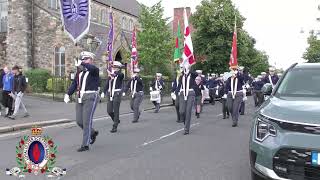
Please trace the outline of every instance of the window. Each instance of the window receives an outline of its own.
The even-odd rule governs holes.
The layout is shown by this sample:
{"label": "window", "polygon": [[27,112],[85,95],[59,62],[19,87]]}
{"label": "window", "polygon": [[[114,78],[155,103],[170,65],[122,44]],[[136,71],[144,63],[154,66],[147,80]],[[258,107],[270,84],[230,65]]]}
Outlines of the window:
{"label": "window", "polygon": [[104,24],[108,24],[108,14],[106,13],[108,13],[106,9],[101,9],[101,20],[100,18],[101,22],[99,23]]}
{"label": "window", "polygon": [[59,77],[65,76],[65,48],[63,47],[56,47],[55,50],[55,56],[54,71],[54,75],[57,76],[61,76]]}
{"label": "window", "polygon": [[7,24],[8,8],[8,1],[6,0],[0,0],[0,32],[7,32]]}
{"label": "window", "polygon": [[134,24],[132,19],[130,19],[129,24],[129,31],[133,31],[134,27]]}
{"label": "window", "polygon": [[58,9],[58,2],[57,1],[59,0],[48,0],[48,7],[52,9]]}
{"label": "window", "polygon": [[121,25],[122,29],[125,29],[123,30],[127,29],[126,26],[127,28],[126,24],[127,26],[127,21],[126,17],[123,17],[122,20],[122,24]]}

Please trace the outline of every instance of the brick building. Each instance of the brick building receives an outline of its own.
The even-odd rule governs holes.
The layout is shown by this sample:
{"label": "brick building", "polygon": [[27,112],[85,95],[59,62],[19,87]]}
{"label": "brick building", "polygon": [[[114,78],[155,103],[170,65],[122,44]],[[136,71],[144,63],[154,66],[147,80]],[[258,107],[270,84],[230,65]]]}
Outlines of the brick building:
{"label": "brick building", "polygon": [[[91,21],[89,35],[90,38],[86,38],[76,47],[63,30],[60,15],[59,0],[0,0],[0,65],[4,64],[12,66],[17,64],[25,69],[34,68],[44,68],[50,70],[54,76],[64,76],[75,70],[73,59],[82,49],[92,50],[92,41],[99,42],[100,46],[93,52],[96,54],[96,65],[100,67],[101,71],[105,68],[106,63],[102,55],[106,49],[107,37],[109,29],[109,22],[108,13],[110,10],[110,0],[91,0]],[[130,50],[130,46],[133,27],[138,24],[139,4],[134,0],[113,0],[112,4],[114,16],[115,40],[113,54],[114,59],[124,63],[129,60],[125,58]]]}
{"label": "brick building", "polygon": [[[184,32],[184,27],[185,29],[184,22],[184,8],[174,8],[174,15],[172,23],[172,28],[174,37],[176,36],[177,32],[178,22],[180,23],[181,29],[181,33],[183,36]],[[191,8],[189,7],[186,8],[188,19],[192,15],[191,10]],[[191,32],[194,32],[193,26],[192,25],[189,19],[189,24]]]}

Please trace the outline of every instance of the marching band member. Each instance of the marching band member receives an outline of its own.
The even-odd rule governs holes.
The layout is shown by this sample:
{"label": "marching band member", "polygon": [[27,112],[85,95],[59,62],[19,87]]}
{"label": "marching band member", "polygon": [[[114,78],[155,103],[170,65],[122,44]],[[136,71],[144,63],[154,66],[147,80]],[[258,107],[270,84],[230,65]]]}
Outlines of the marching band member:
{"label": "marching band member", "polygon": [[264,80],[266,84],[267,83],[270,83],[272,85],[273,89],[277,83],[279,79],[279,78],[275,73],[275,68],[271,67],[269,68],[269,72],[266,76]]}
{"label": "marching band member", "polygon": [[143,91],[144,85],[143,87],[143,82],[139,75],[140,71],[140,69],[136,69],[136,67],[133,71],[132,77],[130,81],[129,81],[127,85],[126,90],[127,92],[130,88],[131,96],[130,106],[134,114],[134,115],[132,123],[137,123],[140,117],[141,112],[140,110],[140,106],[143,100],[144,93]]}
{"label": "marching band member", "polygon": [[180,120],[179,105],[179,100],[180,96],[179,95],[180,90],[179,81],[181,77],[182,79],[183,73],[183,66],[182,68],[181,66],[179,71],[177,71],[177,75],[175,79],[174,79],[172,83],[171,96],[174,97],[175,101],[175,107],[177,115],[177,121],[178,123],[182,123],[181,118]]}
{"label": "marching band member", "polygon": [[263,83],[262,77],[263,76],[259,75],[252,84],[253,88],[253,95],[255,106],[256,107],[260,106],[263,102],[264,100],[264,96],[261,90],[262,90],[263,85],[264,87],[264,81]]}
{"label": "marching band member", "polygon": [[122,90],[124,75],[121,71],[122,64],[118,61],[114,61],[112,65],[112,72],[107,71],[109,76],[107,79],[106,85],[104,91],[101,95],[101,98],[104,98],[105,94],[107,97],[107,111],[113,122],[113,127],[111,131],[109,132],[113,133],[117,132],[118,125],[120,122],[119,115],[120,117],[120,112],[119,112],[121,101],[122,94]]}
{"label": "marching band member", "polygon": [[161,97],[161,92],[163,88],[164,90],[164,82],[162,78],[162,74],[160,73],[156,73],[156,79],[151,83],[150,92],[153,91],[158,91],[160,97],[158,101],[152,101],[153,105],[154,103],[155,109],[155,113],[158,113],[160,109]]}
{"label": "marching band member", "polygon": [[93,121],[93,117],[97,104],[99,101],[98,89],[99,85],[99,68],[93,65],[94,55],[93,53],[84,51],[80,55],[80,60],[75,60],[76,67],[81,70],[77,74],[68,91],[64,98],[64,100],[67,104],[70,100],[70,96],[75,92],[77,92],[76,115],[76,120],[77,124],[83,131],[83,138],[81,147],[78,150],[78,152],[87,151],[89,150],[89,145],[94,143],[98,135],[98,131],[94,130],[92,126]]}
{"label": "marching band member", "polygon": [[195,78],[197,77],[197,73],[190,72],[190,68],[191,68],[189,64],[188,64],[184,66],[184,74],[181,78],[179,82],[180,87],[180,99],[179,106],[180,117],[183,122],[184,122],[185,126],[184,131],[185,129],[184,135],[188,135],[189,134],[191,119],[192,110],[195,100],[195,93],[194,89],[195,85]]}
{"label": "marching band member", "polygon": [[195,82],[196,80],[196,85],[194,86],[196,107],[196,117],[199,118],[200,118],[201,107],[203,96],[202,96],[204,89],[204,85],[200,82],[202,81],[200,77],[198,77],[200,76],[196,77]]}
{"label": "marching band member", "polygon": [[226,83],[223,81],[223,77],[224,75],[222,74],[220,75],[221,79],[219,93],[219,95],[221,98],[222,107],[223,119],[225,119],[229,118],[230,115],[229,110],[227,104],[227,96],[223,96],[225,92]]}
{"label": "marching band member", "polygon": [[244,97],[245,93],[244,89],[243,91],[244,80],[243,76],[239,73],[238,72],[238,68],[233,68],[232,71],[232,76],[227,79],[224,98],[228,97],[227,98],[227,101],[228,107],[232,117],[233,122],[232,127],[236,127],[238,125],[239,113],[240,107]]}

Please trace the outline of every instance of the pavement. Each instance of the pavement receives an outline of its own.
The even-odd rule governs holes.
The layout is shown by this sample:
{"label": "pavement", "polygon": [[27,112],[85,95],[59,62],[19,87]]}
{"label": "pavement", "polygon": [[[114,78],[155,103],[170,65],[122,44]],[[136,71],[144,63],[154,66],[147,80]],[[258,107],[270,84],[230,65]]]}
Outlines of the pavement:
{"label": "pavement", "polygon": [[[35,125],[39,126],[39,127],[75,121],[75,103],[71,103],[67,104],[62,102],[53,101],[49,99],[29,96],[25,96],[24,99],[24,103],[30,115],[28,118],[22,118],[23,114],[22,110],[18,117],[14,120],[0,116],[0,133],[6,133],[12,131],[16,131],[30,128]],[[107,106],[105,101],[98,104],[94,117],[95,118],[108,116],[107,113]],[[132,112],[130,108],[130,101],[127,99],[122,101],[120,108],[120,114],[124,114]],[[155,107],[150,101],[148,96],[145,97],[141,106],[142,109],[150,109]],[[163,97],[162,106],[172,105],[171,97]]]}
{"label": "pavement", "polygon": [[[196,119],[193,112],[190,135],[183,136],[183,124],[176,123],[176,115],[174,106],[163,107],[158,115],[150,111],[145,111],[141,116],[140,122],[136,124],[131,124],[132,114],[122,114],[118,133],[112,135],[109,131],[112,127],[112,123],[109,117],[95,118],[94,127],[100,132],[96,142],[87,152],[77,153],[76,149],[80,146],[82,135],[81,131],[74,122],[44,127],[44,134],[49,135],[58,146],[57,166],[67,169],[67,175],[60,179],[73,180],[250,180],[249,149],[249,133],[252,116],[255,111],[251,98],[249,98],[245,115],[240,117],[239,127],[233,128],[231,119],[222,120],[221,103],[214,105],[205,105],[200,119]],[[15,156],[16,158],[15,146],[23,135],[30,134],[29,130],[4,134],[0,134],[0,145],[2,153],[0,153],[0,176],[0,180],[15,179],[5,175],[5,169],[16,166]],[[35,176],[26,173],[26,179],[46,179],[43,175]],[[50,119],[63,115],[51,115]]]}

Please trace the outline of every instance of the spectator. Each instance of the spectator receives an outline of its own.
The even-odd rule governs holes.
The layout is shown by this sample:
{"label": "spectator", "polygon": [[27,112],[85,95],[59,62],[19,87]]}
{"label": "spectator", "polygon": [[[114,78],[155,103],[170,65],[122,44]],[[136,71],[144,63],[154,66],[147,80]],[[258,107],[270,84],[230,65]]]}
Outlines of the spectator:
{"label": "spectator", "polygon": [[2,94],[3,88],[3,84],[2,80],[4,75],[4,73],[3,69],[0,69],[0,117],[1,115],[2,108],[3,102],[3,98]]}
{"label": "spectator", "polygon": [[3,94],[2,92],[3,98],[3,104],[6,110],[5,112],[5,116],[7,117],[13,114],[13,99],[10,95],[12,92],[13,88],[14,76],[10,71],[8,68],[9,67],[4,67],[4,75],[1,79],[3,82]]}
{"label": "spectator", "polygon": [[22,100],[24,93],[27,87],[26,79],[25,77],[20,70],[18,66],[14,66],[12,69],[12,70],[14,74],[13,93],[11,93],[11,95],[15,101],[15,105],[14,112],[9,118],[14,120],[16,117],[19,111],[20,106],[23,108],[24,112],[24,117],[28,117],[29,115],[25,106]]}

